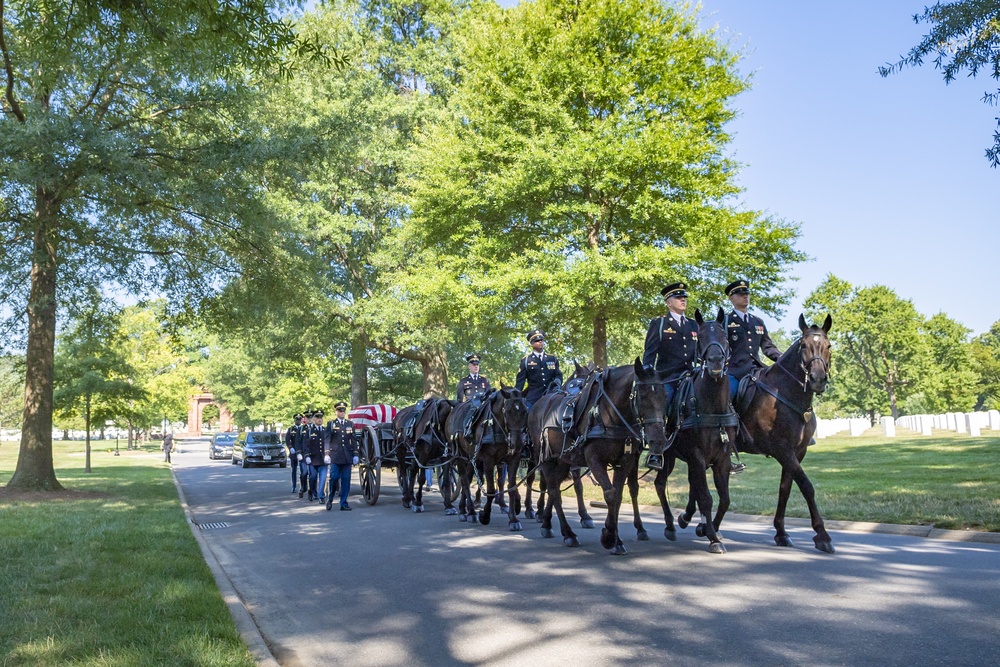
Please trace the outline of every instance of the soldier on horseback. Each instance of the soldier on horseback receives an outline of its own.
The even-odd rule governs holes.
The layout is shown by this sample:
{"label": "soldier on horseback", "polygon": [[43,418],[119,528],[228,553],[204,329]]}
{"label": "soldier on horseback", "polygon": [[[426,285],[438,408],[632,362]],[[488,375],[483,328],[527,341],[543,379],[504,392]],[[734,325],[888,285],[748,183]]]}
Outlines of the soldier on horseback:
{"label": "soldier on horseback", "polygon": [[477,394],[489,392],[492,388],[488,378],[479,374],[480,368],[480,356],[474,353],[466,356],[465,358],[468,364],[469,374],[458,381],[457,394],[457,400],[462,404]]}
{"label": "soldier on horseback", "polygon": [[[777,361],[782,353],[771,340],[762,319],[748,312],[749,298],[749,282],[744,279],[738,279],[727,285],[724,292],[735,308],[728,315],[728,332],[731,354],[729,362],[729,380],[731,400],[735,401],[739,382],[744,377],[765,366],[758,356],[761,352],[773,361]],[[747,466],[737,459],[733,463],[732,472],[737,473],[743,471]],[[741,429],[737,436],[737,446],[741,441]]]}
{"label": "soldier on horseback", "polygon": [[535,329],[526,336],[532,347],[532,352],[522,358],[516,378],[514,388],[522,392],[528,410],[545,393],[549,385],[554,381],[562,384],[563,378],[557,358],[553,355],[545,354],[544,349],[545,333],[539,329]]}
{"label": "soldier on horseback", "polygon": [[[666,405],[670,405],[677,388],[683,375],[692,370],[697,349],[697,337],[698,325],[684,316],[687,304],[686,283],[678,282],[665,286],[661,293],[665,298],[669,314],[652,320],[647,331],[642,362],[643,366],[651,366],[658,372],[665,375]],[[658,444],[653,443],[650,447],[647,463],[650,468],[661,469],[663,464],[663,443]]]}

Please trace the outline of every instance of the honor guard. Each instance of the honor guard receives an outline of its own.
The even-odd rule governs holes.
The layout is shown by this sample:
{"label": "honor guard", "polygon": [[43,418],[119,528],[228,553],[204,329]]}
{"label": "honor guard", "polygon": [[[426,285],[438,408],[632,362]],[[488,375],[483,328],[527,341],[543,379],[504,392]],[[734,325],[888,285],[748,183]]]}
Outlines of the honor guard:
{"label": "honor guard", "polygon": [[[725,292],[735,308],[728,314],[727,332],[729,337],[730,357],[728,368],[731,400],[735,399],[740,380],[757,368],[765,366],[759,357],[760,351],[774,362],[781,356],[781,352],[771,340],[763,320],[748,312],[749,300],[749,282],[743,278],[726,285]],[[742,472],[746,467],[734,452],[733,473]],[[742,429],[737,434],[737,448],[741,441]]]}
{"label": "honor guard", "polygon": [[303,416],[300,412],[299,414],[294,415],[294,425],[289,427],[286,431],[284,438],[284,442],[288,452],[288,460],[290,464],[292,483],[292,493],[297,492],[299,469],[296,445],[295,446],[297,429],[301,426]]}
{"label": "honor guard", "polygon": [[489,381],[486,377],[479,374],[480,368],[480,355],[472,353],[465,357],[468,364],[469,374],[459,380],[457,388],[457,400],[460,402],[465,402],[477,394],[487,392],[491,390],[491,386]]}
{"label": "honor guard", "polygon": [[545,392],[550,383],[554,380],[561,384],[564,379],[557,358],[544,352],[545,334],[540,329],[536,329],[527,334],[527,339],[533,351],[522,358],[516,378],[514,387],[523,393],[526,406],[530,408]]}
{"label": "honor guard", "polygon": [[328,469],[324,462],[324,436],[323,423],[324,411],[317,410],[312,413],[312,422],[308,427],[307,438],[305,442],[305,460],[309,468],[309,501],[324,499],[322,495],[324,491],[318,483],[325,483],[325,477]]}
{"label": "honor guard", "polygon": [[348,503],[350,488],[352,465],[357,465],[358,461],[356,440],[353,423],[346,418],[347,403],[341,401],[335,404],[336,417],[327,424],[325,432],[325,461],[330,464],[331,495],[327,500],[326,509],[331,510],[333,501],[332,494],[333,485],[339,480],[340,500],[340,511],[348,511],[352,509]]}
{"label": "honor guard", "polygon": [[[665,286],[661,293],[665,298],[669,313],[667,315],[654,319],[650,322],[646,337],[642,362],[644,366],[651,366],[666,377],[665,386],[668,407],[684,372],[692,371],[697,348],[697,322],[686,318],[687,294],[685,282],[678,282]],[[647,464],[652,468],[662,468],[662,447],[651,446]]]}
{"label": "honor guard", "polygon": [[729,377],[731,398],[735,398],[739,380],[749,374],[756,368],[765,367],[759,356],[760,351],[772,361],[776,361],[782,353],[771,340],[763,320],[748,312],[749,300],[749,282],[741,279],[732,282],[724,289],[734,308],[728,315],[728,331],[730,348]]}
{"label": "honor guard", "polygon": [[304,410],[302,414],[302,419],[300,424],[296,428],[294,439],[294,443],[296,451],[297,469],[299,470],[300,480],[298,497],[302,498],[308,490],[309,467],[305,460],[306,456],[306,449],[308,438],[308,434],[312,412],[311,410]]}

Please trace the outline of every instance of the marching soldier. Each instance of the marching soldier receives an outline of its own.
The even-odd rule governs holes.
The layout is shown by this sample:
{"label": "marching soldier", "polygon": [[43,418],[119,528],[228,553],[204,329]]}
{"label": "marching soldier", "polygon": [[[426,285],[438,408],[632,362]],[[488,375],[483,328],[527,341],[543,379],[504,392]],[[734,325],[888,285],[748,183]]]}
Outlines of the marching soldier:
{"label": "marching soldier", "polygon": [[466,376],[459,380],[457,390],[457,400],[460,402],[465,402],[477,394],[483,392],[487,392],[491,390],[491,386],[489,381],[486,377],[479,374],[480,368],[480,356],[474,353],[466,356],[465,358],[468,363],[469,375]]}
{"label": "marching soldier", "polygon": [[297,467],[300,475],[300,481],[298,497],[302,499],[308,489],[309,471],[309,466],[305,459],[307,446],[310,421],[313,413],[309,410],[304,410],[302,414],[302,421],[296,428],[294,439],[294,443],[296,452]]}
{"label": "marching soldier", "polygon": [[350,488],[352,465],[357,465],[358,461],[356,441],[353,423],[346,418],[347,403],[341,401],[335,404],[336,417],[327,424],[325,432],[325,462],[330,464],[331,494],[326,503],[326,510],[332,509],[333,495],[333,485],[339,479],[340,499],[340,511],[348,511],[352,509],[348,503]]}
{"label": "marching soldier", "polygon": [[[665,297],[669,313],[651,321],[647,333],[644,348],[643,365],[650,366],[666,376],[665,387],[668,407],[683,374],[693,369],[697,348],[697,323],[685,317],[687,302],[686,283],[678,282],[666,286],[660,293]],[[663,465],[662,446],[652,445],[646,462],[650,468],[659,469]]]}
{"label": "marching soldier", "polygon": [[[782,353],[771,340],[762,319],[748,313],[749,299],[749,282],[744,279],[738,279],[726,286],[725,293],[735,308],[728,315],[728,331],[730,347],[729,378],[731,400],[735,399],[740,380],[757,368],[765,366],[758,356],[760,352],[775,362]],[[731,470],[735,473],[742,472],[747,466],[736,457]],[[743,430],[740,429],[737,439],[738,444]]]}
{"label": "marching soldier", "polygon": [[322,421],[324,414],[322,410],[317,410],[312,413],[313,422],[308,425],[307,438],[305,442],[305,460],[309,468],[309,502],[320,499],[324,489],[317,482],[325,483],[325,477],[328,470],[324,462],[324,434]]}
{"label": "marching soldier", "polygon": [[545,354],[544,349],[545,333],[538,328],[528,333],[527,338],[533,351],[522,358],[516,378],[514,387],[523,393],[526,406],[530,409],[533,404],[545,393],[546,389],[554,379],[562,384],[563,376],[557,358],[553,355]]}
{"label": "marching soldier", "polygon": [[303,416],[300,412],[299,414],[294,415],[294,425],[289,427],[286,431],[284,438],[285,445],[288,450],[288,460],[290,464],[292,481],[292,493],[297,492],[297,486],[299,466],[297,455],[296,442],[296,436],[297,430],[301,425]]}

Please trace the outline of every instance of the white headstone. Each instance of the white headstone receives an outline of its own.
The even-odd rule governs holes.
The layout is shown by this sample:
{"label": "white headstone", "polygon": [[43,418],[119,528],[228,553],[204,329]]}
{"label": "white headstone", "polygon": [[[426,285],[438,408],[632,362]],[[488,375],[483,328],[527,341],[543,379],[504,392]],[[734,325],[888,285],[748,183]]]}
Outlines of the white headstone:
{"label": "white headstone", "polygon": [[1000,430],[1000,411],[996,410],[991,410],[988,412],[989,420],[989,426],[991,430]]}
{"label": "white headstone", "polygon": [[880,421],[881,421],[882,432],[885,437],[895,437],[896,433],[894,419],[890,416],[883,416]]}
{"label": "white headstone", "polygon": [[975,413],[968,413],[965,415],[966,419],[966,424],[969,434],[974,437],[980,437],[980,430],[979,419]]}
{"label": "white headstone", "polygon": [[867,419],[863,418],[850,418],[849,430],[851,436],[860,436],[871,426]]}
{"label": "white headstone", "polygon": [[920,427],[921,435],[929,436],[932,435],[932,417],[923,414],[920,418]]}
{"label": "white headstone", "polygon": [[955,425],[954,429],[956,433],[966,433],[966,424],[967,420],[965,415],[961,413],[953,413],[953,417],[955,418]]}

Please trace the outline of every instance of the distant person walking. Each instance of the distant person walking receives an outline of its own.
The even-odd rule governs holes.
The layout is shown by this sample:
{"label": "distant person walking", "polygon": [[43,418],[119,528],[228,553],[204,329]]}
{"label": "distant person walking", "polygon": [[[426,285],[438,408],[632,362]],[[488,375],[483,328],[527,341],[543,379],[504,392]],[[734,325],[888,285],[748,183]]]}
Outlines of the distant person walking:
{"label": "distant person walking", "polygon": [[165,462],[171,463],[171,452],[173,448],[173,434],[168,432],[164,437],[161,447],[165,455]]}

